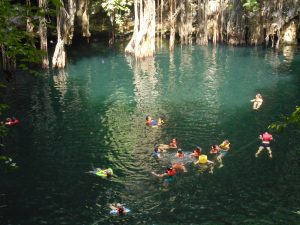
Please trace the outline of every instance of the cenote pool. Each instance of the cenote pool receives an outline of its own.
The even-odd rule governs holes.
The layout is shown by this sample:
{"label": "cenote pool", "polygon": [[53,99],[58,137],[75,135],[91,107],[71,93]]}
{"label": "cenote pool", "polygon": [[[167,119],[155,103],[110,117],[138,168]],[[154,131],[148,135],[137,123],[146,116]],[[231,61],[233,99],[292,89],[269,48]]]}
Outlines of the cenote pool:
{"label": "cenote pool", "polygon": [[[256,159],[254,155],[260,143],[258,136],[270,123],[279,119],[281,115],[291,113],[300,102],[300,48],[286,46],[280,53],[270,49],[257,48],[180,46],[171,55],[165,46],[158,50],[155,58],[136,63],[134,59],[124,56],[124,52],[95,43],[69,50],[68,65],[64,71],[49,71],[36,78],[19,73],[16,81],[9,83],[3,100],[11,106],[3,116],[14,115],[22,121],[18,126],[12,127],[4,143],[4,152],[13,158],[20,168],[16,171],[0,175],[0,224],[14,225],[59,224],[82,225],[129,224],[163,225],[220,224],[300,224],[300,180],[299,131],[292,128],[280,134],[273,133],[275,140],[272,144],[273,159],[269,159],[266,150]],[[159,143],[168,143],[173,136],[177,138],[180,147],[188,154],[197,146],[201,146],[205,154],[209,152],[210,144],[220,144],[225,138],[231,141],[230,153],[224,158],[224,168],[214,168],[214,173],[201,172],[198,167],[188,161],[186,165],[188,172],[177,176],[174,182],[166,186],[161,179],[152,175],[152,170],[160,174],[172,160],[176,151],[167,152],[159,164],[152,156],[154,146]],[[113,216],[109,214],[108,203],[124,202],[131,212],[124,216]],[[114,169],[114,176],[110,179],[105,179],[85,173],[97,167]],[[145,127],[145,115],[157,118],[162,115],[166,122],[164,126],[157,128]],[[253,111],[251,101],[257,92],[263,94],[264,102],[259,111]]]}

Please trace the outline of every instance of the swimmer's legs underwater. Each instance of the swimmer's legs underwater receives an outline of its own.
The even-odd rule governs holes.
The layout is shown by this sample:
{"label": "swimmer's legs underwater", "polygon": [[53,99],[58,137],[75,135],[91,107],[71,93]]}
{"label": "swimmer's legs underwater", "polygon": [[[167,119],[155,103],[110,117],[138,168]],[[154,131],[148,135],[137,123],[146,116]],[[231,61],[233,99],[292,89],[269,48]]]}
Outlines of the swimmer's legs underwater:
{"label": "swimmer's legs underwater", "polygon": [[259,157],[258,156],[265,147],[267,149],[269,153],[269,157],[272,158],[272,152],[270,147],[268,147],[260,146],[258,150],[255,155],[255,157]]}

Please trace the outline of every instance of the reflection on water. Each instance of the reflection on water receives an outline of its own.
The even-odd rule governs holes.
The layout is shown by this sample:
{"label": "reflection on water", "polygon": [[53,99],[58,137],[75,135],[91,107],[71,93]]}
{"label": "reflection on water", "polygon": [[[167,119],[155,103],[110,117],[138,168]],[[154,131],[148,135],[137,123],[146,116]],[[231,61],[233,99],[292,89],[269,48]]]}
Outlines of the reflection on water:
{"label": "reflection on water", "polygon": [[[297,49],[284,48],[282,54],[269,50],[246,48],[182,46],[177,48],[170,55],[167,49],[162,48],[155,58],[139,62],[132,58],[94,45],[71,53],[68,69],[53,72],[50,80],[44,79],[29,82],[31,78],[25,78],[18,83],[18,92],[7,98],[22,124],[14,129],[5,144],[21,168],[17,174],[1,176],[1,206],[0,220],[7,224],[198,224],[275,224],[280,220],[284,224],[297,224],[299,207],[299,158],[296,152],[298,134],[291,131],[276,137],[276,141],[272,147],[274,158],[269,160],[266,153],[256,160],[254,156],[259,144],[258,136],[263,129],[283,113],[291,112],[299,100],[299,53]],[[188,172],[177,175],[174,181],[164,186],[164,180],[151,175],[151,170],[161,174],[166,166],[178,161],[173,150],[163,154],[163,159],[157,162],[152,156],[154,144],[167,143],[173,136],[178,139],[179,146],[187,155],[199,145],[210,160],[209,149],[210,144],[220,144],[225,138],[231,141],[231,150],[225,158],[223,168],[215,168],[213,174],[200,170],[188,156],[182,162],[186,165]],[[132,212],[124,217],[109,216],[108,203],[124,203]],[[87,174],[92,168],[109,168],[114,169],[114,176],[109,180]],[[145,127],[145,115],[150,115],[155,119],[162,115],[167,123],[159,128]],[[253,112],[250,101],[258,91],[264,96],[264,102],[259,112]]]}

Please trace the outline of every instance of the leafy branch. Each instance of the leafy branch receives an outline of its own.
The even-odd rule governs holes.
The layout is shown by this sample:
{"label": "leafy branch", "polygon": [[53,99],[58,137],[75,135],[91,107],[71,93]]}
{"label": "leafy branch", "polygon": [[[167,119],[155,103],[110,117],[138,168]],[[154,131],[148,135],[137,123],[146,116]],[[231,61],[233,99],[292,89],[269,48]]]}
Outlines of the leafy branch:
{"label": "leafy branch", "polygon": [[269,125],[268,128],[274,130],[278,132],[282,132],[285,128],[291,125],[295,125],[300,128],[300,106],[296,106],[296,108],[294,112],[289,116],[285,116],[279,121],[277,121]]}

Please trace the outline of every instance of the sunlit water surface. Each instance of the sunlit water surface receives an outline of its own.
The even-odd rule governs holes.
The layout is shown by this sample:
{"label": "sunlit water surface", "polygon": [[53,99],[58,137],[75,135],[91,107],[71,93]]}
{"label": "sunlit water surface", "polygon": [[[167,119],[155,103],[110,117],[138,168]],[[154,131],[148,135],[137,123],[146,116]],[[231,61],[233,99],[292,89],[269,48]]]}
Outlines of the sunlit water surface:
{"label": "sunlit water surface", "polygon": [[[257,137],[270,123],[280,118],[281,114],[291,113],[299,102],[300,86],[300,51],[295,48],[287,47],[278,53],[270,49],[218,47],[177,47],[172,55],[165,46],[159,50],[155,58],[136,63],[134,59],[126,58],[123,53],[99,44],[89,44],[69,51],[68,65],[65,71],[52,71],[39,78],[31,78],[25,75],[18,75],[16,82],[9,83],[5,99],[10,105],[7,115],[16,115],[22,123],[12,128],[5,142],[5,151],[20,166],[17,172],[1,174],[0,199],[0,224],[91,224],[145,224],[149,225],[192,224],[300,224],[300,197],[299,154],[294,154],[298,145],[299,134],[290,129],[279,135],[274,133],[273,160],[269,159],[265,150],[257,160],[254,155],[260,143]],[[178,175],[173,183],[166,186],[161,178],[151,176],[151,170],[160,173],[174,160],[174,150],[166,154],[160,164],[151,157],[155,144],[168,142],[173,137],[177,137],[180,147],[188,154],[196,146],[201,146],[205,153],[209,152],[210,144],[220,144],[225,138],[231,141],[230,153],[224,158],[224,168],[215,168],[213,174],[203,171],[186,159],[187,173]],[[123,202],[132,211],[124,216],[110,216],[108,203]],[[115,174],[111,179],[104,179],[85,173],[97,167],[104,168],[111,167]],[[146,114],[156,118],[163,116],[167,124],[160,128],[149,128],[144,125]],[[264,96],[264,103],[259,111],[253,111],[250,101],[258,91]]]}

